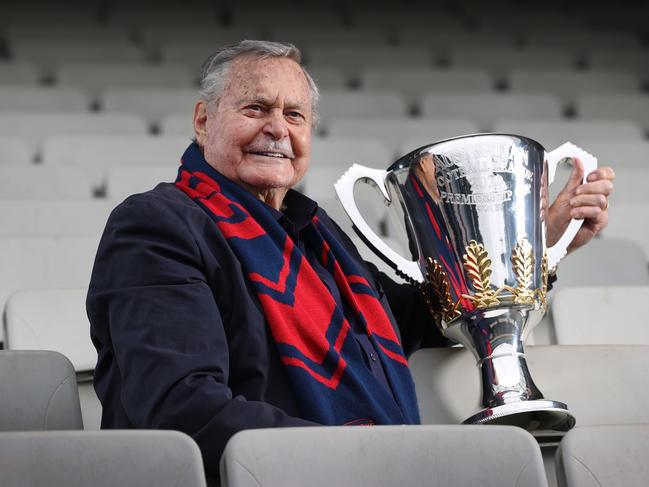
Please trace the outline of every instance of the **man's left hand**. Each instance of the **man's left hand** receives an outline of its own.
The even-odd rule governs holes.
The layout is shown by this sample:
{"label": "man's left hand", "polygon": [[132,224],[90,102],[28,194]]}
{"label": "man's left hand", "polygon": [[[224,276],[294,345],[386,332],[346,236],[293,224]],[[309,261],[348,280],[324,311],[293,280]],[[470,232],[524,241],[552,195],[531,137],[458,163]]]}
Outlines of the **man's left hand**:
{"label": "man's left hand", "polygon": [[567,227],[571,219],[583,219],[584,223],[568,247],[567,251],[571,252],[587,243],[605,228],[608,222],[608,215],[609,197],[612,193],[615,174],[611,167],[599,167],[587,176],[586,183],[582,183],[584,171],[583,166],[579,160],[575,159],[573,170],[565,186],[548,210],[547,227],[547,245],[552,246],[557,242]]}

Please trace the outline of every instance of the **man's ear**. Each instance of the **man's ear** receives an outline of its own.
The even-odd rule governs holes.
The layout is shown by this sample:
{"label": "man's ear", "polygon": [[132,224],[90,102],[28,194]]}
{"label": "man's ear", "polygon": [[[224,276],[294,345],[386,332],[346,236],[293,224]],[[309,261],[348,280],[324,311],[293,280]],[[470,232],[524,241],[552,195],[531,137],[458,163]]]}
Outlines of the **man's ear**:
{"label": "man's ear", "polygon": [[197,142],[200,147],[204,147],[207,140],[207,104],[202,100],[200,100],[195,103],[193,114],[193,125],[195,136]]}

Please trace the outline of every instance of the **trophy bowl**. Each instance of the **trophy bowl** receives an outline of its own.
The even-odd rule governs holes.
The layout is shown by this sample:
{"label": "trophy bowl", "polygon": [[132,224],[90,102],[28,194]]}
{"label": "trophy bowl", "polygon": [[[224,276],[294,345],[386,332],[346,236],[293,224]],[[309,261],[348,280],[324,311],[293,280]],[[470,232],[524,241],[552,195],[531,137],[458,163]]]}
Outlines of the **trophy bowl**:
{"label": "trophy bowl", "polygon": [[[549,279],[581,225],[581,221],[572,220],[559,240],[550,247],[546,242],[547,194],[559,163],[577,157],[584,166],[584,177],[597,167],[597,158],[568,142],[549,153],[535,140],[518,135],[489,133],[468,135],[440,141],[419,148],[400,158],[386,170],[374,169],[354,164],[335,185],[337,196],[352,222],[354,229],[374,252],[394,268],[399,275],[420,286],[431,312],[431,319],[447,338],[466,347],[474,354],[481,378],[483,407],[463,422],[518,425],[529,430],[545,429],[566,430],[575,425],[575,419],[563,402],[545,399],[531,378],[524,351],[525,340],[546,312]],[[379,188],[387,204],[402,222],[412,258],[406,258],[387,245],[368,225],[358,210],[354,197],[354,185],[359,181],[370,182]]]}

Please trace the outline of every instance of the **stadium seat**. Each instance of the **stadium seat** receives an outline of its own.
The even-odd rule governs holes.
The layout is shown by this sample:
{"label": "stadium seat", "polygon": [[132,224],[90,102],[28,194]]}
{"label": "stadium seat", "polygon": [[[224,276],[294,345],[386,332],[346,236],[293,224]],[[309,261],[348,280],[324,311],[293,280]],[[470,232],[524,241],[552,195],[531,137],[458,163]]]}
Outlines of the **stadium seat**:
{"label": "stadium seat", "polygon": [[611,48],[602,48],[589,52],[586,61],[592,69],[603,70],[621,70],[634,73],[640,78],[641,82],[646,84],[649,80],[649,64],[647,60],[649,56],[645,48],[640,49],[618,48],[613,47]]}
{"label": "stadium seat", "polygon": [[649,478],[649,423],[644,424],[604,425],[574,428],[562,439],[557,454],[557,475],[560,487],[614,487],[618,486],[633,487],[645,487]]}
{"label": "stadium seat", "polygon": [[[99,240],[98,236],[90,237],[0,237],[0,269],[2,269],[2,279],[0,279],[0,309],[4,310],[8,298],[16,291],[29,289],[70,288],[81,288],[87,286],[90,279],[91,270],[93,265]],[[4,331],[0,339],[4,340]]]}
{"label": "stadium seat", "polygon": [[[630,240],[643,249],[646,259],[649,259],[649,227],[645,224],[649,210],[649,204],[645,203],[621,203],[613,203],[609,208],[609,221],[607,226],[602,232],[602,236],[608,239],[613,238]],[[622,272],[622,268],[620,270],[614,272]]]}
{"label": "stadium seat", "polygon": [[90,98],[81,90],[74,88],[48,87],[22,87],[14,86],[6,87],[0,86],[0,112],[13,111],[19,111],[23,112],[32,111],[40,112],[49,111],[55,112],[60,111],[82,112],[90,109]]}
{"label": "stadium seat", "polygon": [[94,42],[98,41],[107,42],[128,43],[130,40],[130,32],[126,29],[112,26],[98,25],[95,23],[88,23],[76,24],[72,23],[60,24],[44,23],[28,21],[26,22],[12,22],[7,28],[5,33],[6,39],[8,44],[33,41],[75,42],[79,43]]}
{"label": "stadium seat", "polygon": [[33,350],[29,351],[15,351],[1,350],[0,355],[0,431],[67,430],[82,429],[83,427],[74,369],[68,358],[58,352]]}
{"label": "stadium seat", "polygon": [[374,46],[365,47],[361,46],[342,46],[314,45],[309,48],[309,66],[337,66],[343,68],[350,76],[355,77],[359,76],[363,69],[372,66],[390,67],[397,69],[413,66],[432,66],[433,57],[431,52],[427,49],[422,47],[398,47],[390,46],[386,47]]}
{"label": "stadium seat", "polygon": [[11,295],[7,301],[5,309],[5,348],[9,350],[54,350],[64,355],[71,361],[77,376],[76,381],[78,386],[84,429],[89,430],[96,430],[100,428],[101,414],[101,406],[93,389],[92,376],[97,360],[97,353],[90,339],[90,325],[86,314],[85,303],[87,288],[75,289],[35,289],[18,291]]}
{"label": "stadium seat", "polygon": [[645,299],[649,300],[649,284],[642,286],[611,286],[563,287],[556,292],[552,303],[555,332],[558,344],[566,345],[583,344],[606,345],[649,345],[649,324],[631,303],[642,303]]}
{"label": "stadium seat", "polygon": [[[608,70],[596,71],[597,70],[580,71],[568,69],[551,69],[539,67],[512,69],[508,77],[509,86],[512,92],[532,92],[545,91],[558,95],[565,107],[572,107],[576,101],[577,96],[586,93],[595,93],[618,92],[630,93],[639,92],[641,84],[639,79],[633,72],[618,70],[612,71]],[[610,115],[606,118],[616,118]]]}
{"label": "stadium seat", "polygon": [[[376,166],[381,167],[392,162],[393,155],[391,150],[380,138],[356,137],[343,136],[313,137],[311,149],[310,169],[331,168],[338,169],[341,174],[353,164],[356,163],[368,166]],[[333,187],[330,187],[327,194],[333,195]]]}
{"label": "stadium seat", "polygon": [[434,92],[442,96],[448,94],[453,95],[457,92],[478,93],[489,93],[494,89],[495,81],[491,75],[485,70],[473,68],[436,69],[425,66],[418,68],[405,68],[396,70],[392,68],[366,68],[360,75],[360,83],[364,90],[391,90],[398,89],[406,98],[410,105],[419,105],[422,95],[426,92]]}
{"label": "stadium seat", "polygon": [[[645,169],[649,168],[649,141],[644,140],[632,141],[624,141],[593,139],[583,139],[583,148],[589,152],[597,156],[600,165],[607,165],[612,166],[617,172],[632,168]],[[613,197],[617,196],[616,190]]]}
{"label": "stadium seat", "polygon": [[60,65],[54,74],[59,86],[74,86],[82,89],[96,100],[100,94],[110,89],[138,88],[142,89],[177,88],[190,88],[194,86],[195,74],[183,65],[135,65],[127,63],[75,63]]}
{"label": "stadium seat", "polygon": [[0,166],[7,164],[10,165],[16,164],[25,165],[31,164],[34,160],[37,152],[23,139],[19,137],[0,135]]}
{"label": "stadium seat", "polygon": [[425,144],[451,137],[478,132],[478,128],[475,123],[467,119],[447,118],[419,118],[401,119],[395,118],[377,119],[347,118],[345,119],[333,119],[328,128],[328,136],[376,137],[381,139],[391,150],[394,155],[393,161],[387,161],[383,166],[377,165],[372,167],[386,169],[398,157],[404,154],[402,147],[405,142],[417,138],[425,141],[411,148],[407,153]]}
{"label": "stadium seat", "polygon": [[47,139],[43,145],[43,167],[49,166],[72,167],[86,175],[95,187],[103,187],[106,183],[107,169],[111,167],[124,166],[150,166],[154,168],[168,168],[169,180],[174,180],[181,156],[192,140],[188,137],[176,136],[155,136],[105,135],[103,136],[89,136],[79,139],[72,137],[52,137]]}
{"label": "stadium seat", "polygon": [[447,93],[432,92],[424,94],[421,105],[423,117],[437,117],[462,118],[471,120],[476,123],[481,131],[491,131],[496,121],[500,119],[521,117],[528,118],[532,116],[544,119],[554,119],[559,120],[562,116],[562,110],[558,97],[548,93],[528,93],[524,94],[504,93]]}
{"label": "stadium seat", "polygon": [[199,97],[197,89],[191,88],[150,88],[110,88],[104,91],[100,97],[100,105],[106,113],[131,113],[143,118],[153,127],[157,127],[163,117],[176,114],[184,114],[188,119],[192,119],[194,106]]}
{"label": "stadium seat", "polygon": [[93,195],[93,189],[90,179],[76,169],[69,167],[46,167],[35,165],[1,165],[0,170],[0,199],[54,199],[58,198],[65,199],[90,199]]}
{"label": "stadium seat", "polygon": [[144,135],[148,133],[149,128],[145,120],[135,115],[129,114],[80,113],[60,112],[0,112],[0,133],[6,136],[14,136],[21,137],[39,152],[44,138],[51,136],[68,136],[73,137],[80,141],[87,136],[94,135]]}
{"label": "stadium seat", "polygon": [[174,182],[176,178],[177,168],[152,166],[125,165],[121,166],[108,167],[106,170],[106,183],[105,196],[115,205],[130,195],[147,191],[153,189],[159,182]]}
{"label": "stadium seat", "polygon": [[159,130],[162,135],[169,136],[177,136],[181,135],[189,138],[194,136],[193,122],[192,117],[183,114],[181,115],[169,115],[162,118],[159,126]]}
{"label": "stadium seat", "polygon": [[[530,68],[539,67],[543,69],[562,68],[572,68],[576,62],[572,55],[563,49],[542,47],[536,48],[527,48],[477,45],[475,46],[457,46],[452,48],[450,52],[450,65],[456,67],[464,67],[485,69],[500,82],[506,81],[508,74],[518,68]],[[536,89],[533,91],[542,91],[542,89]]]}
{"label": "stadium seat", "polygon": [[[576,419],[577,425],[624,424],[646,421],[649,404],[649,388],[636,386],[645,383],[646,371],[649,366],[649,346],[639,345],[549,345],[537,346],[527,345],[525,351],[531,376],[545,398],[565,403]],[[423,424],[458,424],[482,408],[480,404],[481,396],[480,373],[472,353],[462,347],[419,349],[408,359],[415,383],[421,416]],[[620,398],[633,398],[633,400],[620,400]]]}
{"label": "stadium seat", "polygon": [[308,71],[310,75],[314,80],[320,90],[343,90],[349,86],[352,81],[346,75],[344,71],[340,68],[332,66],[319,66],[317,67],[309,68]]}
{"label": "stadium seat", "polygon": [[144,57],[141,49],[129,41],[98,40],[81,42],[72,41],[31,40],[15,41],[8,47],[12,58],[19,61],[27,61],[35,63],[43,75],[51,77],[58,66],[64,63],[79,62],[128,62],[137,63],[142,62]]}
{"label": "stadium seat", "polygon": [[99,235],[102,231],[113,205],[108,201],[96,199],[65,199],[61,198],[53,199],[26,199],[0,199],[0,214],[2,214],[2,225],[0,225],[0,237],[22,237],[89,236]]}
{"label": "stadium seat", "polygon": [[333,120],[352,117],[370,120],[381,118],[398,117],[406,117],[408,108],[405,97],[396,90],[371,90],[353,91],[349,90],[329,91],[320,92],[320,101],[318,107],[318,115],[322,128],[326,130]]}
{"label": "stadium seat", "polygon": [[170,42],[166,40],[159,46],[159,55],[163,64],[181,64],[187,67],[197,78],[200,76],[202,66],[209,56],[215,52],[220,46],[214,41],[209,40],[181,41]]}
{"label": "stadium seat", "polygon": [[290,42],[299,48],[308,61],[310,46],[327,44],[333,46],[366,46],[370,45],[387,47],[390,41],[389,34],[385,29],[375,26],[360,27],[338,26],[326,26],[319,23],[306,26],[302,23],[298,25],[276,27],[272,25],[269,30],[269,37],[273,40],[281,42]]}
{"label": "stadium seat", "polygon": [[539,447],[530,434],[519,428],[507,426],[482,427],[449,425],[403,426],[280,428],[248,430],[237,433],[229,440],[221,460],[221,487],[261,487],[281,485],[287,487],[294,487],[307,485],[315,487],[334,485],[341,487],[349,487],[361,484],[389,487],[399,485],[428,486],[435,482],[441,485],[475,485],[499,487],[505,485],[547,486]]}
{"label": "stadium seat", "polygon": [[35,86],[38,84],[40,80],[39,73],[35,64],[28,62],[12,62],[0,61],[0,86]]}
{"label": "stadium seat", "polygon": [[497,120],[493,127],[494,131],[524,135],[540,142],[548,151],[552,150],[565,142],[569,141],[585,149],[584,141],[593,139],[617,141],[641,141],[644,137],[641,127],[633,121],[610,118],[597,120],[543,120],[528,117],[524,118],[510,118]]}
{"label": "stadium seat", "polygon": [[150,430],[113,430],[109,431],[78,431],[16,432],[0,434],[0,467],[4,487],[17,487],[43,485],[74,487],[106,487],[118,485],[127,486],[158,487],[206,487],[201,453],[197,445],[187,434],[176,431]]}
{"label": "stadium seat", "polygon": [[591,119],[614,118],[631,120],[637,123],[647,135],[649,132],[649,95],[642,93],[608,93],[591,94],[587,93],[577,96],[576,101],[576,108],[577,116],[581,119]]}

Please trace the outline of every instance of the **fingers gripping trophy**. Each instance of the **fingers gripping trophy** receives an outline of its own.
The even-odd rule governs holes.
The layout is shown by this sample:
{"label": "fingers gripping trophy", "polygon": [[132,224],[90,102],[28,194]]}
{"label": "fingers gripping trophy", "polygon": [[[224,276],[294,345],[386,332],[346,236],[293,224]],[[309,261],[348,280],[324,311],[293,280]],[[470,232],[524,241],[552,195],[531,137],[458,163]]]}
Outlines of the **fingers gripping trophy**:
{"label": "fingers gripping trophy", "polygon": [[[523,136],[502,134],[476,134],[441,141],[419,148],[399,159],[386,170],[353,165],[335,185],[337,195],[358,233],[371,248],[404,278],[420,284],[430,308],[432,319],[446,337],[461,344],[474,354],[481,377],[483,408],[463,422],[513,424],[530,429],[568,430],[576,423],[566,404],[545,398],[532,380],[524,352],[524,342],[546,312],[549,275],[555,270],[582,223],[573,219],[555,246],[546,246],[546,224],[548,185],[553,182],[558,163],[573,158],[581,159],[586,175],[596,168],[597,159],[570,142],[548,153],[538,142]],[[412,255],[409,260],[389,247],[369,226],[360,213],[354,197],[354,186],[359,180],[377,185],[388,205],[403,221]]]}

